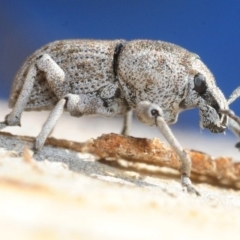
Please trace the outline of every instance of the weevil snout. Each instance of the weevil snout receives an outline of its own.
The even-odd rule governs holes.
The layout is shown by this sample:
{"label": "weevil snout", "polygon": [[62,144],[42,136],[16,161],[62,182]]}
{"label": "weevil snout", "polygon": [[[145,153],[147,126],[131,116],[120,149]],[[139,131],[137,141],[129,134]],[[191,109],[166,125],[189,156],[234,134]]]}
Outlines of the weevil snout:
{"label": "weevil snout", "polygon": [[[225,131],[226,127],[226,125],[222,125],[218,126],[213,124],[209,126],[209,130],[213,133],[220,133]],[[224,118],[226,117],[225,115]]]}
{"label": "weevil snout", "polygon": [[228,118],[227,116],[223,114],[218,112],[220,124],[220,127],[216,127],[211,130],[210,131],[214,133],[219,133],[224,132],[227,127]]}
{"label": "weevil snout", "polygon": [[228,109],[228,106],[227,101],[222,93],[219,88],[215,87],[213,88],[207,88],[206,91],[200,96],[205,100],[206,108],[205,106],[205,111],[202,111],[202,119],[201,124],[204,128],[208,128],[211,132],[215,133],[219,133],[223,132],[227,128],[227,124],[228,118],[226,115],[219,112],[220,109]]}
{"label": "weevil snout", "polygon": [[198,106],[200,109],[200,117],[201,121],[200,123],[201,127],[209,129],[212,133],[220,133],[224,131],[227,127],[228,117],[224,114],[219,112],[220,109],[228,109],[228,105],[227,101],[225,97],[221,91],[216,85],[216,81],[215,81],[214,77],[207,67],[200,59],[201,58],[197,58],[193,61],[192,66],[193,70],[197,72],[195,76],[193,77],[193,81],[191,86],[193,91],[197,94],[198,102]]}

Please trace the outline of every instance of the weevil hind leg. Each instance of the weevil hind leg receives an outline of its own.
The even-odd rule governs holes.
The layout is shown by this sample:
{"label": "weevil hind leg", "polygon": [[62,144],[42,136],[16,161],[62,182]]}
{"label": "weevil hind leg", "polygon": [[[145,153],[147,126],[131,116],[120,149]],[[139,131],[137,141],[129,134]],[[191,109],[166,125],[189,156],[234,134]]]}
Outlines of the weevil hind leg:
{"label": "weevil hind leg", "polygon": [[129,109],[124,116],[123,129],[122,128],[121,134],[125,136],[128,136],[130,131],[132,119],[132,116],[133,114],[131,109]]}
{"label": "weevil hind leg", "polygon": [[25,108],[27,104],[28,100],[33,88],[35,79],[36,78],[37,70],[36,66],[33,64],[32,64],[29,69],[25,79],[24,83],[17,100],[11,112],[7,115],[6,114],[5,121],[2,123],[0,123],[0,129],[1,129],[7,126],[21,126],[20,121],[21,115]]}
{"label": "weevil hind leg", "polygon": [[54,94],[56,95],[58,99],[62,99],[68,91],[67,86],[65,83],[65,75],[63,71],[53,59],[47,54],[43,54],[35,58],[29,68],[22,87],[17,99],[13,107],[12,112],[5,117],[5,121],[0,124],[0,130],[8,126],[20,126],[20,119],[22,113],[26,107],[33,89],[36,79],[38,71],[42,71],[45,75],[45,78]]}
{"label": "weevil hind leg", "polygon": [[160,131],[175,151],[179,157],[181,164],[181,169],[180,167],[181,175],[181,181],[183,188],[187,190],[190,193],[192,193],[199,196],[200,194],[193,186],[190,179],[191,165],[191,160],[187,153],[186,153],[177,140],[174,136],[171,130],[168,125],[164,119],[162,109],[158,106],[149,102],[145,101],[138,103],[136,110],[136,114],[139,120],[149,125],[156,125]]}
{"label": "weevil hind leg", "polygon": [[61,67],[47,54],[43,54],[36,59],[36,65],[39,70],[45,73],[45,76],[48,83],[51,89],[58,98],[59,99],[61,99],[69,92],[68,85],[64,83],[66,83],[65,78],[65,74]]}

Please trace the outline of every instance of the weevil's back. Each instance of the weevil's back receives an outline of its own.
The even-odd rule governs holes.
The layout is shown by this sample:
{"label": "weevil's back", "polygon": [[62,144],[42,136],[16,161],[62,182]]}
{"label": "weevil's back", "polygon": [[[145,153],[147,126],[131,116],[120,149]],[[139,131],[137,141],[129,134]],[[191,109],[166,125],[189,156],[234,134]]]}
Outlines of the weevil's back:
{"label": "weevil's back", "polygon": [[[36,81],[35,81],[32,93],[25,109],[26,111],[31,109],[34,108],[34,110],[46,110],[50,109],[55,105],[57,101],[57,97],[55,95],[51,90],[46,80],[45,81],[45,76],[44,74],[39,72],[36,77]],[[34,64],[35,58],[36,60],[36,55],[41,52],[42,48],[34,53],[29,57],[27,59],[17,73],[14,79],[9,99],[9,108],[13,108],[18,98],[22,88],[27,75],[29,69],[32,64]]]}
{"label": "weevil's back", "polygon": [[[65,86],[64,86],[66,93],[83,94],[96,91],[112,82],[116,81],[113,64],[116,47],[123,40],[109,41],[83,40],[66,40],[62,41],[57,41],[49,44],[41,48],[31,55],[20,69],[14,80],[9,102],[9,107],[12,108],[15,104],[23,85],[27,75],[29,67],[35,63],[37,57],[38,57],[45,53],[49,54],[54,61],[61,67],[65,74]],[[57,103],[58,99],[50,87],[46,80],[44,72],[38,71],[32,92],[26,107],[25,110],[47,110],[52,108]]]}

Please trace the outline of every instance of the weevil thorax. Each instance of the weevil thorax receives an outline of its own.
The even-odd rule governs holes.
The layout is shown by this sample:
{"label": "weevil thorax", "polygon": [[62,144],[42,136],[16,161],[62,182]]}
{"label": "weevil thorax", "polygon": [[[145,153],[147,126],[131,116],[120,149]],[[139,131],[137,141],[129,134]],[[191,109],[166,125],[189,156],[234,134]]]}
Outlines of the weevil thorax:
{"label": "weevil thorax", "polygon": [[218,113],[218,109],[228,109],[228,104],[222,92],[217,86],[213,75],[206,66],[200,59],[198,55],[190,52],[185,49],[173,44],[159,41],[138,40],[126,43],[121,52],[118,63],[118,73],[119,81],[126,99],[130,107],[135,108],[138,103],[142,101],[147,101],[156,104],[162,109],[165,121],[170,124],[176,122],[179,112],[183,111],[181,110],[199,107],[200,111],[200,126],[208,129],[213,132],[222,132],[226,128],[227,122],[227,117]]}
{"label": "weevil thorax", "polygon": [[130,107],[134,109],[139,102],[146,101],[156,104],[162,109],[165,121],[170,124],[176,122],[178,114],[181,111],[180,104],[185,96],[185,89],[188,79],[187,75],[188,69],[185,67],[187,58],[189,52],[184,49],[173,44],[159,41],[139,40],[128,42],[123,48],[119,57],[118,72],[119,81],[123,90],[126,99]]}

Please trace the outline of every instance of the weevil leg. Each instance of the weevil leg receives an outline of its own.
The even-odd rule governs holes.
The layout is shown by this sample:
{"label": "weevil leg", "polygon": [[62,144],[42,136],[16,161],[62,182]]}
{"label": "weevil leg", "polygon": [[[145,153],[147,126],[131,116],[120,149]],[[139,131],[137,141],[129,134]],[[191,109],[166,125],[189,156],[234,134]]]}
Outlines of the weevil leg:
{"label": "weevil leg", "polygon": [[96,92],[96,96],[92,95],[82,94],[78,95],[74,94],[68,94],[61,99],[54,108],[50,114],[42,129],[40,133],[36,138],[35,147],[36,150],[40,150],[43,146],[47,138],[56,124],[59,118],[65,109],[71,116],[80,117],[84,115],[100,115],[107,117],[111,117],[117,114],[119,110],[117,105],[113,105],[109,107],[104,107],[104,102],[98,97]]}
{"label": "weevil leg", "polygon": [[197,195],[201,194],[193,187],[190,179],[191,165],[191,160],[187,153],[184,150],[177,140],[174,136],[171,130],[165,120],[164,121],[163,113],[160,107],[155,104],[153,104],[149,102],[143,101],[138,104],[136,110],[136,114],[140,121],[149,125],[156,125],[160,131],[178,155],[181,162],[181,169],[180,167],[181,175],[181,181],[183,188],[187,190],[189,193],[193,193]]}
{"label": "weevil leg", "polygon": [[[219,109],[219,112],[224,114],[228,116],[229,118],[228,124],[228,128],[235,134],[237,138],[240,138],[240,117],[236,116],[232,110],[226,109]],[[239,142],[235,145],[240,151],[240,142]]]}
{"label": "weevil leg", "polygon": [[128,110],[124,116],[124,119],[123,128],[121,132],[121,134],[125,136],[129,135],[131,125],[132,119],[132,110],[130,110],[132,109]]}
{"label": "weevil leg", "polygon": [[227,101],[228,102],[228,106],[229,105],[233,102],[238,98],[240,97],[240,87],[239,87],[235,89],[229,97]]}
{"label": "weevil leg", "polygon": [[38,71],[44,72],[46,76],[46,80],[48,83],[51,89],[60,100],[65,96],[68,91],[67,86],[63,85],[65,81],[65,75],[63,71],[51,57],[47,54],[44,54],[35,59],[35,60],[30,67],[28,71],[27,75],[20,93],[11,113],[6,116],[4,122],[0,123],[0,130],[7,126],[21,126],[20,121],[21,115],[25,108],[27,104],[33,88],[36,77]]}
{"label": "weevil leg", "polygon": [[4,122],[0,122],[0,130],[5,129],[3,128],[7,127],[6,123]]}
{"label": "weevil leg", "polygon": [[58,98],[58,99],[62,99],[68,92],[68,85],[65,84],[65,74],[64,72],[56,62],[47,54],[43,54],[36,59],[36,65],[38,69],[39,70],[45,73],[46,77],[46,79],[51,89],[55,94]]}
{"label": "weevil leg", "polygon": [[[235,135],[239,140],[240,138],[240,126],[237,122],[230,118],[228,123],[228,127]],[[239,149],[240,151],[240,142],[236,143],[235,147]]]}
{"label": "weevil leg", "polygon": [[35,78],[37,73],[37,69],[35,65],[33,65],[35,64],[31,65],[28,71],[27,75],[20,93],[16,102],[12,110],[13,111],[6,115],[5,120],[3,123],[0,124],[4,125],[5,124],[7,126],[21,126],[20,121],[21,115],[24,110],[27,103],[30,95],[32,91],[34,84]]}
{"label": "weevil leg", "polygon": [[65,105],[67,100],[65,99],[61,99],[54,108],[51,112],[40,133],[36,138],[35,144],[34,148],[37,150],[40,150],[43,146],[47,138],[53,129],[64,110]]}
{"label": "weevil leg", "polygon": [[36,136],[35,147],[34,145],[35,150],[39,150],[43,147],[46,140],[52,131],[58,120],[62,114],[64,110],[64,107],[71,115],[75,116],[79,116],[79,113],[74,111],[76,108],[80,98],[78,95],[68,94],[62,99],[58,101],[58,102],[51,112],[47,120],[44,124],[41,131],[37,137]]}
{"label": "weevil leg", "polygon": [[[227,114],[225,115],[229,116],[228,127],[239,139],[240,137],[240,118],[234,114],[231,110],[222,110],[220,108],[220,112],[222,111],[222,113]],[[240,97],[240,87],[239,87],[235,89],[229,97],[227,101],[229,106],[232,102],[233,102],[238,98]],[[240,142],[239,142],[235,145],[240,151]]]}
{"label": "weevil leg", "polygon": [[186,188],[189,193],[193,193],[197,195],[200,195],[198,191],[193,188],[190,178],[191,166],[191,160],[187,153],[184,150],[172,133],[172,132],[162,116],[160,115],[158,109],[153,109],[157,111],[155,111],[155,118],[156,124],[158,128],[178,155],[180,159],[181,163],[181,169],[180,169],[182,176],[181,174],[181,179],[183,187]]}

